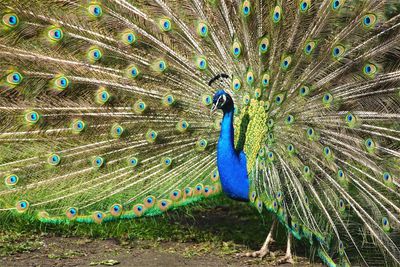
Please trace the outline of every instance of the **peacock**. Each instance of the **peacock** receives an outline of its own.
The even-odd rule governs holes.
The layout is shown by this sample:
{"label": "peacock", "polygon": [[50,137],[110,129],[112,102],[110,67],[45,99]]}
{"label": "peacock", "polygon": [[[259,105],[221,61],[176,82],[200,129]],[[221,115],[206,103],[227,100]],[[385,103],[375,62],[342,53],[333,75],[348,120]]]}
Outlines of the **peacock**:
{"label": "peacock", "polygon": [[280,262],[293,262],[291,246],[297,239],[315,248],[316,253],[327,266],[400,266],[400,4],[398,0],[62,0],[2,0],[0,4],[0,173],[0,217],[17,216],[22,220],[53,224],[98,223],[152,216],[222,194],[253,206],[262,215],[274,220],[264,244],[259,251],[243,254],[252,257],[268,256],[278,224],[287,232],[287,250]]}

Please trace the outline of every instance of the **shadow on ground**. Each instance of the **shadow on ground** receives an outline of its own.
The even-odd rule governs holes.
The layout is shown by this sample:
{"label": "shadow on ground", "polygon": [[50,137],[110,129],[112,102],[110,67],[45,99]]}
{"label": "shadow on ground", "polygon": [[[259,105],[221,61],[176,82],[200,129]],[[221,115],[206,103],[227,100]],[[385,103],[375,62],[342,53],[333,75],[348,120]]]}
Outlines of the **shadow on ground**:
{"label": "shadow on ground", "polygon": [[[194,206],[179,210],[169,212],[163,216],[136,220],[115,222],[99,225],[84,225],[80,224],[60,225],[45,225],[35,222],[27,223],[14,218],[0,219],[0,266],[105,266],[109,265],[126,266],[184,266],[188,265],[213,266],[268,266],[273,265],[277,258],[284,254],[286,234],[283,228],[278,229],[276,241],[273,247],[275,254],[263,260],[237,257],[236,254],[257,249],[261,246],[268,232],[271,222],[268,218],[261,218],[255,210],[243,203],[237,203],[224,199],[215,199],[206,202],[200,206]],[[295,242],[295,249],[297,266],[310,265],[308,259],[311,253],[303,243]]]}

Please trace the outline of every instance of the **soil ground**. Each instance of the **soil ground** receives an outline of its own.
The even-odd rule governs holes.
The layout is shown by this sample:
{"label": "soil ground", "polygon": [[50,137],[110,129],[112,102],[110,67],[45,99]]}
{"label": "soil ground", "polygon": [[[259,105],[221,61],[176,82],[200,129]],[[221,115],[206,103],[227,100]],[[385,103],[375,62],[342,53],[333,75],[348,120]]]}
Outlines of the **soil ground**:
{"label": "soil ground", "polygon": [[[273,266],[278,258],[284,254],[286,234],[282,228],[278,230],[278,237],[272,248],[275,253],[263,260],[259,259],[238,257],[238,253],[256,250],[261,246],[269,230],[270,220],[261,220],[257,212],[245,205],[228,203],[224,204],[210,205],[213,207],[189,209],[191,211],[173,211],[164,216],[150,219],[136,220],[113,224],[84,226],[83,230],[76,227],[63,228],[59,226],[46,228],[42,225],[26,225],[27,230],[21,230],[24,225],[20,225],[18,229],[4,227],[4,222],[0,224],[0,267],[6,267],[20,266],[26,267],[31,266],[144,266]],[[311,253],[303,243],[294,242],[296,266],[322,266],[318,263],[309,264],[309,257]],[[279,266],[286,267],[291,265],[285,264]],[[21,223],[11,222],[17,225]]]}

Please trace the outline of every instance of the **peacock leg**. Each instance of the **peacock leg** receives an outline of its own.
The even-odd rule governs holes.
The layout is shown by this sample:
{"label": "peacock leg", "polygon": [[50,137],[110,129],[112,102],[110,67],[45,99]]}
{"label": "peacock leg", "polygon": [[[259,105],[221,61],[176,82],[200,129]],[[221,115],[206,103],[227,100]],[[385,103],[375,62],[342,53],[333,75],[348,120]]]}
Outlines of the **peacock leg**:
{"label": "peacock leg", "polygon": [[291,233],[288,233],[287,244],[286,255],[281,258],[277,260],[277,264],[289,263],[293,264],[294,262],[294,260],[291,251]]}
{"label": "peacock leg", "polygon": [[250,252],[242,254],[242,256],[249,257],[257,257],[264,258],[266,255],[270,253],[270,249],[269,251],[270,246],[274,241],[273,236],[276,226],[276,220],[274,220],[270,230],[264,243],[260,250],[252,252]]}

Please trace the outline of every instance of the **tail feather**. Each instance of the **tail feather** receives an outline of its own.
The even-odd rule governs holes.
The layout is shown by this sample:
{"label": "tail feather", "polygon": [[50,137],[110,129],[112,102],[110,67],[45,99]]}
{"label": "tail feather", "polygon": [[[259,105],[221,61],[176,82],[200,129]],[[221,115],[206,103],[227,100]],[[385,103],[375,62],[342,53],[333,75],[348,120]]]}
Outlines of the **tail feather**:
{"label": "tail feather", "polygon": [[294,236],[316,246],[318,254],[328,266],[358,264],[367,265],[400,264],[399,233],[399,200],[400,82],[399,61],[400,7],[395,0],[373,1],[317,0],[283,1],[250,0],[134,1],[13,1],[5,0],[0,5],[0,133],[0,172],[5,181],[0,186],[0,211],[9,211],[53,223],[67,223],[71,220],[90,223],[157,214],[221,192],[215,159],[220,117],[214,118],[209,115],[213,92],[224,87],[235,100],[235,147],[245,150],[251,184],[250,199],[261,212],[264,208],[276,216]]}

